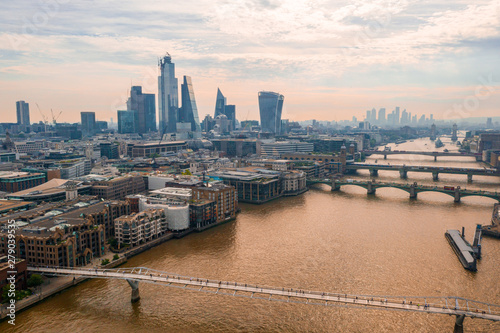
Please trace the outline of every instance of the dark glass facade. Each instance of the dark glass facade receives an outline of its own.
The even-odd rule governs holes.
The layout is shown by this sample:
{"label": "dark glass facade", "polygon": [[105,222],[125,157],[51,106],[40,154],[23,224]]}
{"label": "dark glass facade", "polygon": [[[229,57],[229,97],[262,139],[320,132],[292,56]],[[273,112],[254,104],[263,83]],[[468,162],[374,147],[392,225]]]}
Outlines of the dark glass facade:
{"label": "dark glass facade", "polygon": [[152,131],[156,131],[156,115],[155,94],[142,94],[142,86],[133,86],[131,89],[130,96],[127,102],[127,110],[135,113],[135,129],[136,133],[146,133]]}
{"label": "dark glass facade", "polygon": [[119,110],[118,112],[117,110],[118,122],[118,132],[121,134],[125,134],[136,133],[136,129],[135,125],[136,121],[136,117],[137,112],[135,111],[127,111]]}
{"label": "dark glass facade", "polygon": [[284,99],[284,96],[280,94],[272,92],[263,92],[259,92],[258,98],[259,100],[259,106],[261,122],[261,131],[271,133],[280,133],[281,129],[281,117]]}
{"label": "dark glass facade", "polygon": [[196,132],[201,132],[201,130],[197,107],[195,98],[194,91],[192,84],[191,77],[187,76],[184,76],[183,83],[181,86],[181,92],[182,106],[179,111],[178,122],[191,123],[191,131]]}

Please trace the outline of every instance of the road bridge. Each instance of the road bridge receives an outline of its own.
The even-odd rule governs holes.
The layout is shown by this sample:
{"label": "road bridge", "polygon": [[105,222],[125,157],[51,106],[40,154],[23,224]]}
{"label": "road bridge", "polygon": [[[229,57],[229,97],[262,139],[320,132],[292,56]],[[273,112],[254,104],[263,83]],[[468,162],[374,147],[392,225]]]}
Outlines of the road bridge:
{"label": "road bridge", "polygon": [[452,196],[455,202],[460,202],[462,197],[475,196],[489,197],[500,202],[500,193],[491,191],[471,190],[463,189],[459,186],[443,186],[443,187],[424,185],[420,185],[415,182],[411,184],[405,184],[390,182],[378,182],[371,180],[368,181],[364,180],[334,180],[330,181],[322,180],[316,180],[312,179],[307,181],[308,184],[315,184],[320,183],[330,185],[332,191],[337,191],[343,186],[358,186],[366,189],[368,194],[375,194],[377,188],[397,188],[409,193],[410,197],[416,199],[418,194],[424,192],[437,192],[446,194]]}
{"label": "road bridge", "polygon": [[474,175],[483,176],[491,176],[500,177],[500,172],[498,169],[488,168],[465,168],[449,167],[427,166],[401,165],[367,164],[369,163],[352,163],[346,165],[346,172],[355,172],[358,170],[369,170],[372,177],[378,176],[378,171],[382,170],[385,171],[396,171],[400,173],[400,178],[405,179],[408,177],[408,172],[431,173],[436,182],[439,178],[439,174],[458,174],[467,175],[467,181],[471,183]]}
{"label": "road bridge", "polygon": [[119,279],[126,280],[132,289],[131,301],[135,302],[140,299],[139,290],[139,283],[143,282],[157,284],[189,290],[209,292],[216,294],[295,303],[301,303],[314,305],[355,307],[365,309],[370,308],[388,310],[450,315],[456,316],[455,330],[460,330],[465,317],[485,319],[500,322],[500,305],[491,304],[455,296],[392,296],[370,295],[357,295],[334,292],[311,291],[284,287],[274,287],[229,281],[222,281],[203,278],[184,276],[143,267],[130,268],[98,269],[59,267],[49,267],[29,266],[27,271],[53,275],[70,275],[91,278]]}
{"label": "road bridge", "polygon": [[415,151],[393,150],[389,151],[383,150],[382,151],[376,150],[363,150],[362,152],[365,156],[376,155],[383,155],[386,160],[388,155],[414,155],[433,156],[435,161],[437,161],[437,157],[474,157],[478,161],[482,160],[482,153],[472,153],[452,152],[430,151]]}

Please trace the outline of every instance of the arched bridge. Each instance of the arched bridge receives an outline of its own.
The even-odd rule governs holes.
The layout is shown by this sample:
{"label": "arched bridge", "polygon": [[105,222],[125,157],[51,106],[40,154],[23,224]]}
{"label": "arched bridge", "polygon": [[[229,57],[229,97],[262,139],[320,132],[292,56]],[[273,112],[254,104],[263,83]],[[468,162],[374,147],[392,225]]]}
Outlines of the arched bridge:
{"label": "arched bridge", "polygon": [[397,188],[405,191],[409,193],[411,198],[417,198],[418,193],[425,192],[437,192],[444,193],[453,197],[455,202],[460,202],[461,197],[476,196],[488,197],[500,201],[500,193],[491,191],[471,190],[463,189],[459,186],[444,186],[440,187],[436,186],[420,185],[415,182],[411,184],[389,183],[371,181],[361,181],[349,179],[345,180],[335,180],[331,181],[321,180],[313,180],[307,180],[307,184],[313,184],[320,183],[330,185],[332,191],[337,191],[343,186],[350,185],[362,187],[367,189],[368,194],[375,194],[377,189],[387,187]]}
{"label": "arched bridge", "polygon": [[464,168],[448,167],[405,165],[392,165],[380,164],[358,163],[350,163],[345,166],[346,172],[350,172],[354,173],[358,170],[369,170],[370,176],[374,177],[378,175],[379,170],[386,171],[398,171],[402,179],[408,178],[408,172],[431,173],[433,180],[437,181],[439,178],[439,174],[460,174],[467,175],[468,182],[472,182],[473,175],[500,177],[500,170],[491,168]]}
{"label": "arched bridge", "polygon": [[433,156],[436,162],[438,156],[447,157],[475,157],[477,162],[482,160],[482,153],[471,153],[453,152],[431,151],[414,151],[392,150],[365,150],[361,151],[366,155],[364,156],[377,155],[383,155],[386,160],[388,155],[414,155]]}
{"label": "arched bridge", "polygon": [[191,290],[208,292],[217,294],[287,302],[311,304],[315,305],[381,309],[386,310],[452,315],[457,317],[456,325],[461,326],[465,317],[486,319],[493,321],[500,321],[500,305],[491,304],[454,296],[397,296],[361,295],[303,290],[299,289],[249,284],[238,282],[213,280],[202,278],[184,276],[142,267],[133,268],[95,269],[60,267],[45,267],[29,266],[28,271],[54,275],[70,275],[91,278],[119,279],[126,280],[132,288],[132,302],[138,301],[140,297],[139,292],[139,282],[144,282]]}

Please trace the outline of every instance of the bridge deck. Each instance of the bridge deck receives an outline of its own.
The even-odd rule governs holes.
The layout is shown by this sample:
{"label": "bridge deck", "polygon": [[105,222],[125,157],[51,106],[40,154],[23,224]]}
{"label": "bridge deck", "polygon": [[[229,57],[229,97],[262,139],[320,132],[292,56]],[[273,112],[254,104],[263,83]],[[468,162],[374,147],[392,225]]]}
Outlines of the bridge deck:
{"label": "bridge deck", "polygon": [[368,307],[379,309],[441,314],[452,315],[464,315],[468,317],[486,319],[494,321],[500,321],[500,305],[490,304],[458,297],[389,296],[356,295],[322,292],[288,288],[280,288],[265,286],[261,286],[225,281],[219,281],[183,276],[142,267],[136,268],[101,269],[66,268],[38,267],[29,266],[28,271],[60,275],[72,275],[93,278],[103,278],[132,280],[190,289],[200,291],[207,291],[225,295],[240,296],[270,300],[280,300],[286,302],[299,302],[309,304],[330,306],[337,304],[360,307]]}
{"label": "bridge deck", "polygon": [[496,169],[490,168],[466,168],[448,167],[426,166],[398,165],[371,164],[363,163],[354,163],[345,165],[347,170],[369,169],[387,171],[398,171],[402,170],[408,172],[421,172],[428,173],[433,172],[451,174],[462,174],[467,175],[469,174],[483,176],[493,176],[500,177],[500,171]]}

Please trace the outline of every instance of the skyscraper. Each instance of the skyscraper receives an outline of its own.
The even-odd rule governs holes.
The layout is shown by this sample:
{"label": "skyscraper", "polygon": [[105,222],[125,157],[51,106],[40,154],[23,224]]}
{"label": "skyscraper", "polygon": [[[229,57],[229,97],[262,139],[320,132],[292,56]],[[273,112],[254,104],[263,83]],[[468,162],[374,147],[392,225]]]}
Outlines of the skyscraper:
{"label": "skyscraper", "polygon": [[177,116],[178,110],[178,81],[175,77],[175,66],[171,60],[171,56],[167,53],[164,57],[159,60],[160,75],[158,78],[158,96],[159,118],[159,132],[162,134],[166,132],[169,133],[175,133],[176,131]]}
{"label": "skyscraper", "polygon": [[94,135],[96,133],[96,129],[95,112],[81,112],[81,113],[82,135],[86,137],[90,137]]}
{"label": "skyscraper", "polygon": [[280,133],[281,127],[281,116],[283,105],[284,100],[284,96],[278,93],[272,92],[261,91],[258,95],[261,124],[261,128],[262,132]]}
{"label": "skyscraper", "polygon": [[386,109],[384,108],[380,108],[379,111],[378,116],[378,120],[379,124],[384,125],[386,121]]}
{"label": "skyscraper", "polygon": [[230,123],[231,130],[235,130],[236,125],[235,110],[235,105],[226,105],[225,109],[225,113]]}
{"label": "skyscraper", "polygon": [[17,124],[22,125],[29,126],[30,124],[29,104],[24,101],[17,101],[16,104]]}
{"label": "skyscraper", "polygon": [[127,134],[136,133],[136,116],[137,112],[132,110],[133,111],[125,110],[118,110],[117,112],[118,124],[118,133],[123,134]]}
{"label": "skyscraper", "polygon": [[127,111],[134,111],[135,125],[135,133],[146,133],[152,131],[156,131],[156,115],[155,94],[146,94],[142,93],[142,86],[133,86],[131,89],[130,96],[127,102]]}
{"label": "skyscraper", "polygon": [[215,108],[214,117],[215,119],[218,115],[225,114],[226,99],[218,87],[217,93],[216,102]]}
{"label": "skyscraper", "polygon": [[198,113],[191,77],[187,76],[183,76],[183,83],[181,86],[181,94],[182,106],[179,111],[178,122],[187,123],[191,123],[191,131],[196,132],[201,132],[201,128]]}

